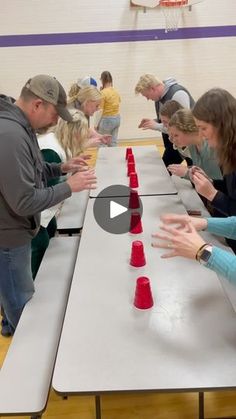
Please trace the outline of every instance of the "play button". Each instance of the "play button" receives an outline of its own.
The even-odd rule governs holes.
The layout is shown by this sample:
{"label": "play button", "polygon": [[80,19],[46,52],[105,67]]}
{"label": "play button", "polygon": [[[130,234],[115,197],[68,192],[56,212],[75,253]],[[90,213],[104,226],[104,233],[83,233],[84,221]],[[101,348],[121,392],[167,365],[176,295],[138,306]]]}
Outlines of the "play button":
{"label": "play button", "polygon": [[93,211],[95,219],[98,225],[104,230],[112,234],[122,234],[126,233],[130,231],[131,215],[133,213],[139,213],[142,217],[142,204],[141,200],[136,191],[132,190],[126,186],[122,185],[113,185],[102,190],[98,196],[94,201]]}
{"label": "play button", "polygon": [[111,201],[110,204],[110,217],[111,219],[118,216],[122,214],[128,210],[126,206],[125,208],[124,206],[117,203],[113,201]]}

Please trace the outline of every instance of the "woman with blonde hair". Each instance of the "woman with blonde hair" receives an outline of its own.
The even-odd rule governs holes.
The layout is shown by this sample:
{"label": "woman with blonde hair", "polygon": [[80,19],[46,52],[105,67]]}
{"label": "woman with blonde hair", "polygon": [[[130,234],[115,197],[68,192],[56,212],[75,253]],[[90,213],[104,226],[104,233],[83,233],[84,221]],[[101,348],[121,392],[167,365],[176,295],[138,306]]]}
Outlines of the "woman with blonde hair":
{"label": "woman with blonde hair", "polygon": [[[82,111],[87,118],[89,124],[89,118],[94,115],[95,112],[99,110],[101,104],[102,98],[101,92],[94,86],[88,86],[79,90],[79,91],[69,98],[68,103],[68,109],[76,109]],[[89,127],[89,138],[96,138],[100,144],[109,144],[111,140],[111,135],[102,135],[97,132],[93,129]]]}
{"label": "woman with blonde hair", "polygon": [[77,82],[73,83],[69,90],[68,95],[69,98],[73,97],[79,93],[80,89],[91,85],[97,87],[97,83],[95,79],[90,76],[86,76],[86,77],[77,79]]}
{"label": "woman with blonde hair", "polygon": [[100,107],[102,99],[102,96],[100,91],[94,86],[86,86],[81,89],[80,88],[74,95],[69,97],[68,101],[68,105],[69,109],[73,109],[74,108],[78,110],[80,110],[88,117],[92,116]]}
{"label": "woman with blonde hair", "polygon": [[[83,163],[83,157],[87,158],[89,156],[82,156],[87,147],[96,146],[98,141],[88,138],[89,134],[88,121],[83,112],[76,110],[71,110],[72,118],[73,118],[71,122],[67,122],[61,119],[60,118],[55,128],[46,134],[38,136],[38,142],[45,161],[58,163],[67,161],[69,158],[81,155],[82,159],[81,160]],[[33,278],[35,278],[44,254],[49,244],[50,238],[54,236],[57,228],[56,217],[59,213],[62,205],[61,203],[46,210],[41,213],[41,222],[40,229],[38,233],[31,243],[31,265]],[[58,177],[46,185],[51,186],[61,181]]]}
{"label": "woman with blonde hair", "polygon": [[88,121],[83,112],[75,110],[71,110],[70,112],[72,115],[73,120],[70,122],[65,122],[64,120],[60,119],[55,127],[49,132],[44,135],[38,136],[38,140],[39,146],[43,154],[46,161],[50,160],[50,155],[57,153],[58,157],[62,162],[67,160],[69,158],[77,156],[84,152],[85,148],[91,146],[89,142],[89,134]]}

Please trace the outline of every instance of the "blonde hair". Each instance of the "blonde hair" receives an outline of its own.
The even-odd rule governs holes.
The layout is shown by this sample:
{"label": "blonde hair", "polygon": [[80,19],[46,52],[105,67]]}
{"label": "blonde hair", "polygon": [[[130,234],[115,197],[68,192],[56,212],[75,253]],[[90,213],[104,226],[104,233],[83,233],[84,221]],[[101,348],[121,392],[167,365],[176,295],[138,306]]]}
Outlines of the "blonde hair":
{"label": "blonde hair", "polygon": [[71,122],[66,122],[60,118],[54,132],[59,143],[65,152],[67,159],[77,156],[83,152],[86,147],[86,143],[89,137],[88,121],[85,115],[81,111],[75,110],[71,112],[73,119]]}
{"label": "blonde hair", "polygon": [[72,84],[68,93],[68,97],[71,98],[72,98],[78,95],[78,94],[81,89],[81,88],[77,83],[73,83],[75,84]]}
{"label": "blonde hair", "polygon": [[100,91],[94,86],[89,86],[79,89],[79,91],[69,98],[68,102],[69,106],[70,104],[74,104],[76,108],[76,102],[77,102],[81,105],[88,101],[100,101],[102,100],[102,96]]}
{"label": "blonde hair", "polygon": [[141,93],[145,90],[158,85],[163,84],[163,82],[159,79],[153,75],[149,74],[145,74],[141,76],[135,88],[135,93],[137,94]]}
{"label": "blonde hair", "polygon": [[181,109],[174,113],[169,122],[169,127],[175,127],[179,130],[184,133],[198,133],[199,131],[194,119],[192,112],[188,109]]}

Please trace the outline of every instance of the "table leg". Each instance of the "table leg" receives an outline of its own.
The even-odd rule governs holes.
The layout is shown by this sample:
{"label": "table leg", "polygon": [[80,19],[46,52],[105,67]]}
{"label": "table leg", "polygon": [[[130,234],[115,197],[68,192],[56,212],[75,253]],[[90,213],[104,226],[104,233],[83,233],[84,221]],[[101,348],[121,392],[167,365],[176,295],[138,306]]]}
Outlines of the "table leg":
{"label": "table leg", "polygon": [[100,396],[98,395],[96,396],[95,397],[95,401],[96,415],[96,419],[101,419],[101,409],[100,400]]}
{"label": "table leg", "polygon": [[204,392],[199,392],[199,419],[204,419]]}

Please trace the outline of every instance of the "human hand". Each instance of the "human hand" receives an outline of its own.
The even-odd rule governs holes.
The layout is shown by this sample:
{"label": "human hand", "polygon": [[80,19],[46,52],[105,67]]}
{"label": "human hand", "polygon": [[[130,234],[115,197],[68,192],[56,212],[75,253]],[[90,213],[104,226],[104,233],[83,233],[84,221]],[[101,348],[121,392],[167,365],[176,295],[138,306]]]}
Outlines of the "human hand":
{"label": "human hand", "polygon": [[197,166],[196,166],[192,165],[194,166],[189,167],[189,176],[192,181],[192,176],[196,173],[200,173],[204,176],[210,181],[212,182],[212,181],[208,175],[207,175],[203,169]]}
{"label": "human hand", "polygon": [[102,135],[100,139],[101,143],[103,144],[110,145],[112,140],[112,136],[110,135],[104,134],[106,135]]}
{"label": "human hand", "polygon": [[87,170],[88,166],[87,161],[90,157],[89,155],[83,155],[81,156],[72,158],[66,162],[61,164],[61,169],[62,173],[76,172],[79,171],[83,170]]}
{"label": "human hand", "polygon": [[174,175],[182,177],[185,176],[188,170],[188,168],[187,167],[182,165],[183,164],[172,164],[167,167],[168,171]]}
{"label": "human hand", "polygon": [[161,240],[160,241],[151,243],[153,247],[158,248],[169,249],[169,252],[165,253],[160,257],[165,258],[169,258],[173,257],[180,256],[191,259],[195,259],[197,253],[199,249],[205,242],[202,238],[197,232],[190,220],[185,225],[182,229],[171,227],[164,225],[160,227],[165,233],[156,233],[152,235],[153,238]]}
{"label": "human hand", "polygon": [[217,193],[217,191],[213,185],[210,179],[198,171],[195,171],[191,178],[191,179],[195,186],[196,191],[201,195],[203,196],[211,202],[214,198]]}
{"label": "human hand", "polygon": [[138,127],[139,128],[141,128],[145,130],[147,129],[151,129],[155,130],[157,126],[157,122],[155,120],[151,119],[150,119],[144,118],[146,119],[142,119]]}
{"label": "human hand", "polygon": [[77,192],[88,189],[96,189],[97,178],[93,169],[89,169],[89,170],[82,172],[78,172],[69,177],[66,182],[67,182],[70,187],[72,192]]}
{"label": "human hand", "polygon": [[168,213],[170,214],[165,214],[160,217],[161,221],[166,225],[173,224],[175,224],[177,229],[181,229],[185,227],[186,225],[187,224],[191,222],[194,227],[197,231],[200,231],[206,229],[207,225],[207,220],[203,218],[195,217],[184,214],[178,214]]}

